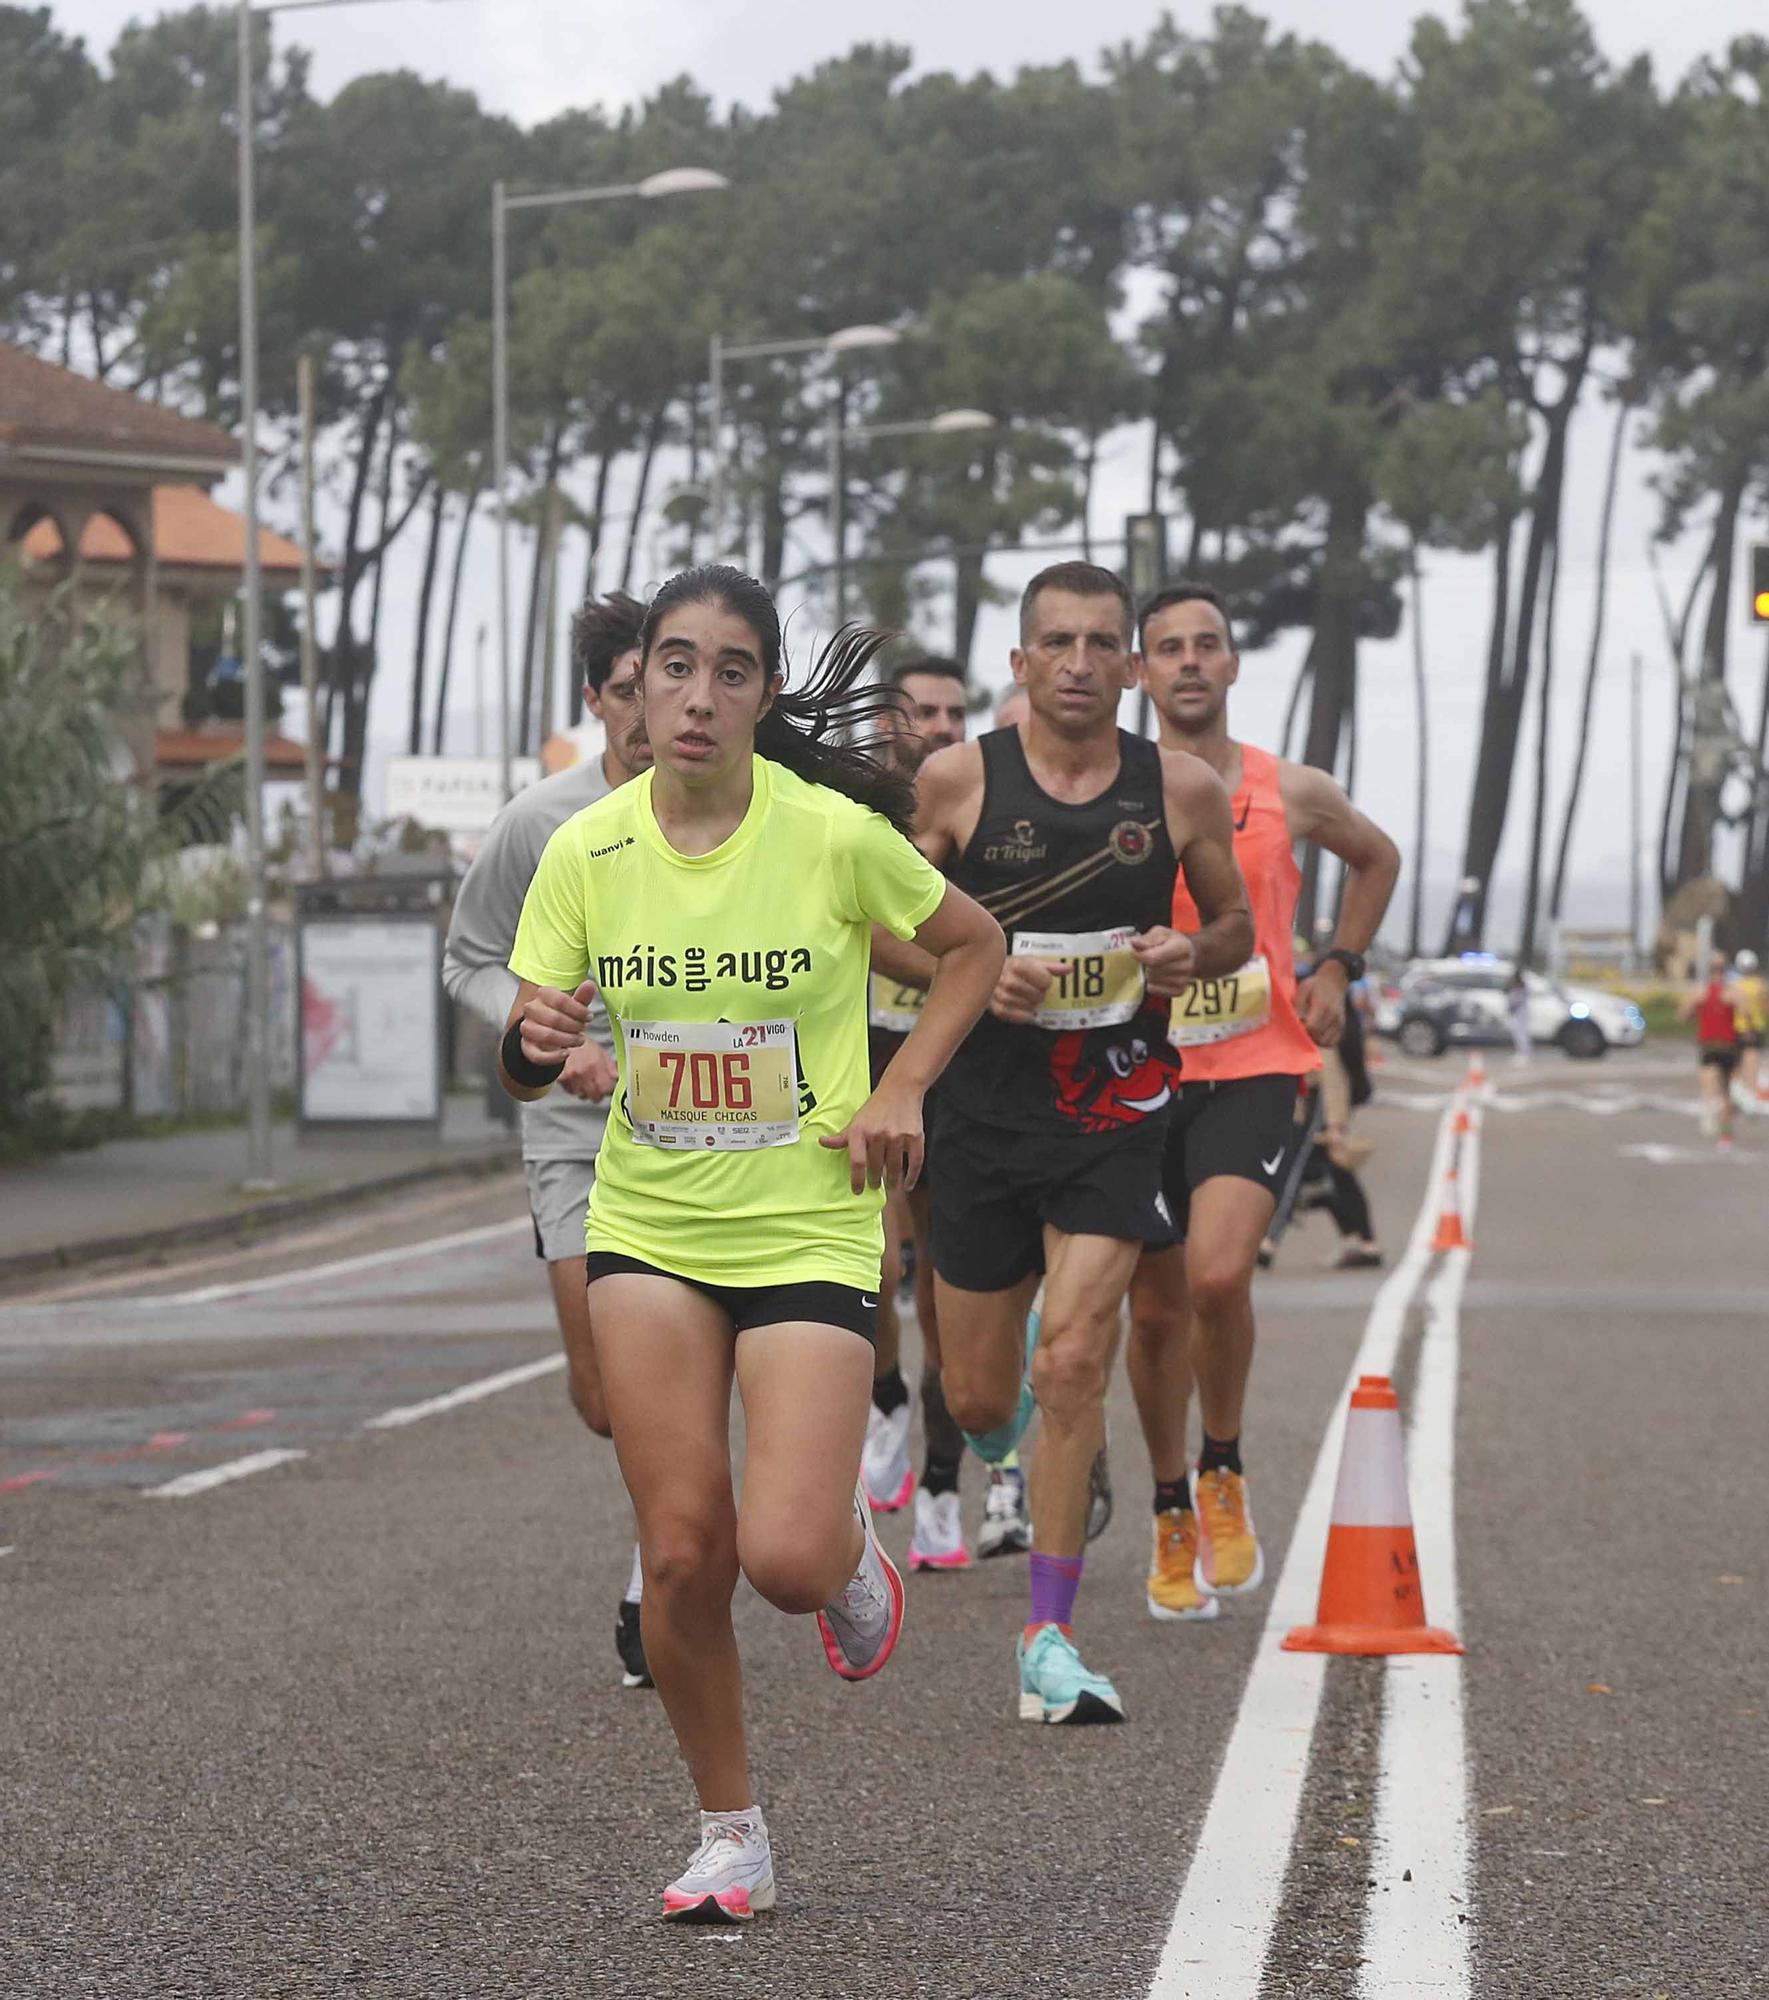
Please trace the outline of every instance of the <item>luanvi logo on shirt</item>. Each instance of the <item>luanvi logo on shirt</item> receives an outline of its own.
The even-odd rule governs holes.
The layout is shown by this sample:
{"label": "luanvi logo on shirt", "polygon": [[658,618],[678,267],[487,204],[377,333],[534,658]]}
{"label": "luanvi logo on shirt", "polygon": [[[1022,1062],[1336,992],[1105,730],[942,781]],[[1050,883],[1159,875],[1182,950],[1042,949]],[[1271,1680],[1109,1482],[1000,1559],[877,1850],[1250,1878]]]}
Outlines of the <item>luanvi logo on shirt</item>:
{"label": "luanvi logo on shirt", "polygon": [[589,859],[598,859],[623,850],[634,845],[634,836],[628,835],[607,845],[589,850]]}
{"label": "luanvi logo on shirt", "polygon": [[689,993],[706,991],[713,978],[734,980],[775,992],[787,990],[793,976],[813,971],[813,953],[807,947],[712,953],[697,945],[679,955],[650,947],[598,957],[594,974],[601,989],[618,991],[629,984],[665,988],[681,985]]}

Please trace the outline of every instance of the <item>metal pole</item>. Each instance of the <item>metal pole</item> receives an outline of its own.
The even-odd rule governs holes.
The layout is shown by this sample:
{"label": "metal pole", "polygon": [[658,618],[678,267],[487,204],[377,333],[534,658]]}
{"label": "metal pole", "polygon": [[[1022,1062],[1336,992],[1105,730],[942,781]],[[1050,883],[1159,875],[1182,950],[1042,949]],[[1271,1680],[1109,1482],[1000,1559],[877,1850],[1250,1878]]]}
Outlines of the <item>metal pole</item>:
{"label": "metal pole", "polygon": [[322,747],[316,727],[319,711],[317,667],[314,466],[315,391],[312,357],[303,353],[296,364],[301,436],[301,477],[303,629],[301,643],[301,672],[308,719],[304,761],[309,821],[309,867],[314,880],[322,879],[326,871],[326,850]]}
{"label": "metal pole", "polygon": [[1632,654],[1630,676],[1630,832],[1629,891],[1630,927],[1630,961],[1637,960],[1640,948],[1643,895],[1641,879],[1642,841],[1641,731],[1642,727],[1642,664],[1640,652]]}
{"label": "metal pole", "polygon": [[474,750],[476,755],[483,757],[485,753],[485,658],[487,627],[482,620],[475,632],[474,690]]}
{"label": "metal pole", "polygon": [[270,1110],[269,989],[262,812],[265,763],[265,700],[261,646],[261,599],[256,422],[258,415],[258,342],[256,290],[252,7],[243,0],[238,9],[238,105],[240,272],[240,386],[245,517],[243,655],[245,704],[245,825],[247,856],[247,973],[245,1062],[248,1109],[247,1185],[270,1183],[272,1173]]}
{"label": "metal pole", "polygon": [[722,435],[723,413],[723,348],[720,333],[714,332],[709,342],[709,437],[708,510],[711,558],[715,563],[723,558],[722,514],[724,465]]}
{"label": "metal pole", "polygon": [[492,210],[493,291],[493,440],[498,546],[497,561],[498,583],[498,734],[502,798],[507,802],[513,795],[511,756],[509,601],[507,341],[506,186],[500,179],[494,183]]}

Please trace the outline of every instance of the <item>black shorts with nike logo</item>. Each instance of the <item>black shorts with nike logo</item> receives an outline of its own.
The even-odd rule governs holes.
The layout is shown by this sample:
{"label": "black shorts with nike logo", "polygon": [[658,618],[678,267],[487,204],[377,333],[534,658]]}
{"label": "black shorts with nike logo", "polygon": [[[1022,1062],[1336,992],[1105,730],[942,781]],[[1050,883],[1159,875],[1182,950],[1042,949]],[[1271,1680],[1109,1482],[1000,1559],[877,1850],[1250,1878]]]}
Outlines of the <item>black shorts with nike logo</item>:
{"label": "black shorts with nike logo", "polygon": [[[1303,1129],[1295,1123],[1302,1079],[1294,1075],[1266,1075],[1217,1081],[1182,1082],[1168,1129],[1163,1171],[1163,1190],[1174,1221],[1177,1242],[1186,1240],[1192,1192],[1206,1180],[1221,1177],[1245,1178],[1268,1190],[1276,1201],[1293,1146]],[[1149,1248],[1168,1247],[1157,1240]]]}

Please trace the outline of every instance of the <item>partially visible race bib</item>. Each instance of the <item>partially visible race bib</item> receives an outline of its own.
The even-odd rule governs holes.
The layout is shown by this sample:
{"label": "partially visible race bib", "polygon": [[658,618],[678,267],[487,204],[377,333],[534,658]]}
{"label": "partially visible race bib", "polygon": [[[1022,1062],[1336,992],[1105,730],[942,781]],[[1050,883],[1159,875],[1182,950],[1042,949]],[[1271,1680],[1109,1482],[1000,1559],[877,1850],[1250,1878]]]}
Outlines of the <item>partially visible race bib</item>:
{"label": "partially visible race bib", "polygon": [[1218,978],[1195,980],[1171,1001],[1168,1042],[1180,1048],[1220,1042],[1252,1032],[1269,1022],[1271,1006],[1271,985],[1268,961],[1257,955],[1235,973]]}
{"label": "partially visible race bib", "polygon": [[1013,954],[1067,961],[1066,969],[1052,983],[1033,1018],[1035,1024],[1048,1029],[1068,1031],[1129,1022],[1145,1001],[1146,983],[1140,962],[1130,947],[1136,930],[1127,926],[1109,931],[1073,934],[1016,933]]}
{"label": "partially visible race bib", "polygon": [[869,1022],[872,1027],[904,1035],[916,1026],[927,997],[926,990],[917,987],[900,985],[883,974],[873,970],[869,985]]}
{"label": "partially visible race bib", "polygon": [[751,1150],[794,1143],[800,1135],[794,1034],[790,1020],[743,1023],[626,1022],[623,1026],[628,1060],[627,1105],[634,1138],[641,1144],[685,1150]]}

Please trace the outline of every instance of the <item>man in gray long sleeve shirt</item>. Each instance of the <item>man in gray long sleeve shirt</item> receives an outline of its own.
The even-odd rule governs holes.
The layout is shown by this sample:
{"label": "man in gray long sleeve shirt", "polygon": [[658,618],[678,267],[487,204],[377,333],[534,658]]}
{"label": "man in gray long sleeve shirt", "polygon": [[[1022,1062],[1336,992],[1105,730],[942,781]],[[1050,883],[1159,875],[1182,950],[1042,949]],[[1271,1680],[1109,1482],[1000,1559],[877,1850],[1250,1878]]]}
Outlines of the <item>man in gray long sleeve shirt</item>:
{"label": "man in gray long sleeve shirt", "polygon": [[[447,992],[503,1033],[520,984],[507,965],[526,893],[548,838],[564,822],[652,764],[639,699],[638,637],[645,607],[619,592],[585,604],[573,621],[572,654],[583,679],[586,706],[606,723],[607,747],[602,755],[535,783],[501,810],[459,890],[445,946],[441,976]],[[522,1153],[538,1256],[546,1261],[567,1361],[572,1402],[591,1431],[608,1437],[609,1424],[593,1347],[585,1273],[585,1217],[616,1070],[606,1016],[598,1004],[591,1018],[590,1039],[568,1059],[557,1089],[521,1108]],[[639,1635],[640,1572],[637,1548],[616,1631],[627,1686],[650,1686]]]}

